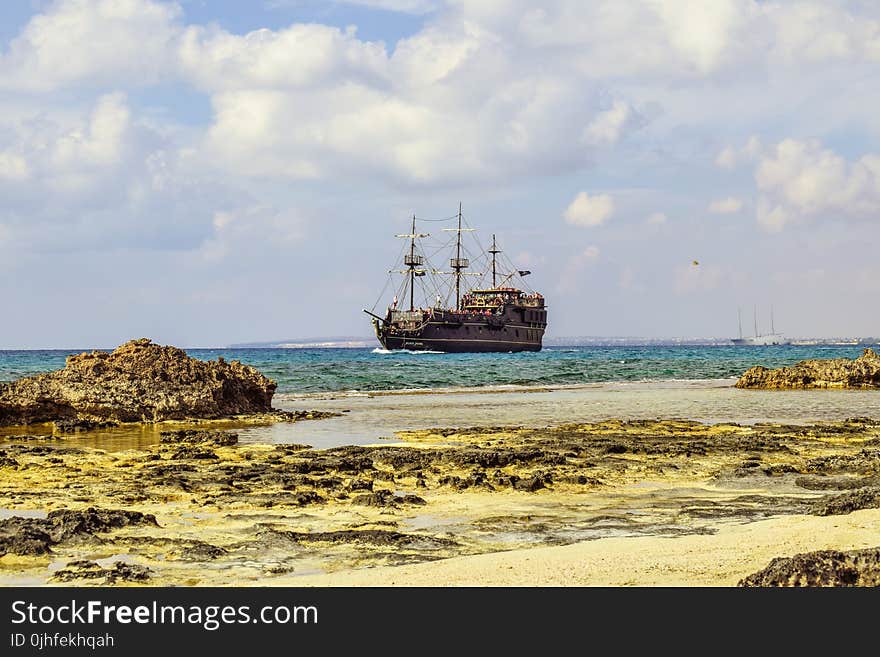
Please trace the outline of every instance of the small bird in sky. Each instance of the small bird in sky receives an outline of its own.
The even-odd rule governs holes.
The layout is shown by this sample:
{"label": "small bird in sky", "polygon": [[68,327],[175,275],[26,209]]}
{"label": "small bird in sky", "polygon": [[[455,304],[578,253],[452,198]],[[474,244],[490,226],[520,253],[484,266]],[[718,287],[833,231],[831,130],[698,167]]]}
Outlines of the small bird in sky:
{"label": "small bird in sky", "polygon": [[696,260],[692,260],[692,266],[699,266],[700,263]]}

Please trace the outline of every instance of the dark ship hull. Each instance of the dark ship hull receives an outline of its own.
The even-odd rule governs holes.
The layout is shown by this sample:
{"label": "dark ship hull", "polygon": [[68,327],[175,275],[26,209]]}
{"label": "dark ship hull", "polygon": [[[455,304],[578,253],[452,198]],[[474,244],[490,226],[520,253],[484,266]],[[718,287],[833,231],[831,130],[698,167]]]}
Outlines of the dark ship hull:
{"label": "dark ship hull", "polygon": [[391,350],[434,351],[453,353],[470,353],[540,351],[546,323],[546,311],[541,300],[531,298],[529,307],[517,304],[505,305],[494,312],[476,310],[472,311],[457,311],[437,309],[406,311],[390,311],[383,320],[374,319],[374,327],[377,337],[385,349]]}
{"label": "dark ship hull", "polygon": [[445,353],[509,353],[526,351],[537,352],[541,350],[542,346],[540,342],[531,342],[496,340],[473,340],[454,338],[425,338],[389,337],[382,341],[384,348],[390,350],[433,351]]}
{"label": "dark ship hull", "polygon": [[460,353],[471,352],[475,353],[531,351],[536,352],[542,349],[543,330],[512,327],[506,327],[486,336],[468,337],[481,330],[487,332],[488,328],[473,324],[461,327],[449,327],[441,325],[430,325],[418,333],[390,335],[379,330],[376,335],[385,349],[392,350],[433,351],[452,353]]}

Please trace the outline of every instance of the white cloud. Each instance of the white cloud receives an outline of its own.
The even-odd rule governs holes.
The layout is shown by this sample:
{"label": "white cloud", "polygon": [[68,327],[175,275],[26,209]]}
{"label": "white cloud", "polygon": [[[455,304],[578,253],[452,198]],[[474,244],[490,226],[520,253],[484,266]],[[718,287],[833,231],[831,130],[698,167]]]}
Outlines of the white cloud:
{"label": "white cloud", "polygon": [[[183,70],[211,96],[217,118],[205,143],[208,159],[240,174],[297,178],[369,178],[400,186],[446,186],[477,181],[493,184],[588,167],[608,148],[643,127],[644,119],[634,108],[662,106],[647,116],[669,115],[669,123],[719,123],[726,118],[776,110],[773,93],[742,94],[741,82],[758,79],[764,89],[768,70],[797,68],[796,46],[780,51],[773,40],[795,8],[740,0],[719,0],[706,8],[684,0],[643,0],[631,2],[557,0],[537,7],[522,2],[494,3],[460,0],[439,9],[422,30],[386,50],[382,44],[364,42],[353,32],[315,25],[299,25],[241,36],[199,27],[187,29],[180,49]],[[844,7],[828,9],[853,42],[868,44],[870,31],[855,25]],[[746,155],[749,147],[719,154],[718,165],[730,168]],[[866,61],[866,47],[858,47],[848,55],[853,63]],[[819,39],[822,26],[808,21],[802,29]],[[738,100],[732,103],[712,85],[720,85]]]}
{"label": "white cloud", "polygon": [[736,66],[760,67],[763,63],[772,62],[773,66],[797,66],[806,61],[873,61],[878,51],[878,24],[876,13],[868,10],[850,12],[843,2],[821,2],[761,3],[750,0],[717,0],[700,3],[689,0],[636,0],[624,3],[611,0],[560,0],[542,3],[539,9],[525,2],[487,3],[481,0],[463,0],[457,3],[464,19],[505,34],[531,49],[553,48],[566,49],[571,63],[592,76],[609,77],[659,76],[676,79],[696,79],[734,70]]}
{"label": "white cloud", "polygon": [[752,5],[738,0],[716,0],[710,3],[695,3],[688,0],[666,0],[649,4],[655,6],[666,29],[666,36],[669,42],[688,64],[701,73],[707,73],[718,67],[721,59],[752,14]]}
{"label": "white cloud", "polygon": [[257,205],[233,210],[220,210],[214,213],[212,221],[213,235],[201,245],[199,252],[206,261],[222,261],[232,254],[237,258],[250,256],[264,257],[269,250],[281,250],[288,249],[303,239],[305,228],[303,218],[290,211],[285,212],[264,205]]}
{"label": "white cloud", "polygon": [[742,150],[743,154],[749,158],[753,159],[759,156],[763,150],[763,145],[760,138],[753,134],[747,141]]}
{"label": "white cloud", "polygon": [[769,231],[780,231],[787,225],[802,223],[817,218],[839,219],[856,218],[874,219],[880,212],[880,156],[868,154],[853,162],[849,162],[815,140],[804,141],[786,139],[768,150],[758,163],[755,178],[759,194],[757,213],[758,222]]}
{"label": "white cloud", "polygon": [[857,21],[837,3],[809,2],[799,2],[785,8],[784,14],[778,21],[773,49],[775,53],[789,61],[810,63],[824,61],[862,59],[880,61],[880,34],[878,21],[865,17]]}
{"label": "white cloud", "polygon": [[[569,71],[553,72],[522,63],[499,36],[472,24],[450,21],[428,26],[411,37],[399,40],[390,58],[383,44],[360,41],[353,31],[319,25],[295,25],[279,31],[262,30],[239,37],[217,28],[189,27],[180,39],[180,64],[183,74],[210,95],[215,117],[203,144],[205,161],[238,175],[298,178],[373,178],[400,185],[445,185],[477,180],[494,181],[587,166],[599,146],[611,145],[638,127],[635,113],[625,101],[617,100],[608,105],[598,86]],[[584,142],[572,138],[572,134],[583,134]]]}
{"label": "white cloud", "polygon": [[136,119],[125,94],[113,93],[99,97],[92,107],[55,115],[44,111],[31,118],[3,126],[12,147],[0,152],[0,191],[4,198],[0,221],[5,226],[6,246],[34,252],[120,248],[193,248],[211,234],[210,216],[216,204],[228,203],[235,194],[229,186],[200,179],[188,166],[183,155],[171,148],[165,138]]}
{"label": "white cloud", "polygon": [[[204,144],[210,159],[237,173],[297,178],[368,177],[399,185],[443,185],[515,179],[541,171],[574,170],[589,164],[597,146],[611,144],[636,127],[629,106],[618,100],[609,110],[597,86],[565,71],[525,68],[498,36],[469,25],[431,26],[397,44],[390,59],[381,44],[361,43],[353,34],[319,26],[295,26],[283,32],[239,37],[189,29],[183,50],[188,69],[211,94],[216,118]],[[581,133],[591,144],[571,137]]]}
{"label": "white cloud", "polygon": [[[490,67],[502,60],[514,60],[521,70],[568,71],[582,75],[584,80],[646,76],[701,78],[738,66],[748,66],[766,60],[794,66],[802,62],[877,61],[880,56],[880,21],[871,8],[852,8],[841,2],[756,3],[752,0],[715,0],[711,3],[694,3],[689,0],[636,0],[624,4],[613,0],[554,0],[537,7],[521,0],[490,2],[483,0],[337,0],[344,4],[415,13],[437,11],[437,15],[414,40],[422,40],[433,31],[432,40],[456,48],[465,33],[475,40]],[[329,33],[337,29],[315,24],[291,26],[280,30],[260,30],[241,37],[217,28],[183,28],[183,11],[177,3],[152,0],[58,0],[33,19],[13,42],[4,60],[5,81],[39,89],[91,79],[151,83],[162,75],[177,77],[180,55],[191,75],[216,78],[231,67],[234,73],[246,68],[258,78],[284,70],[294,79],[311,71],[326,71],[328,53],[321,40],[330,38],[338,51],[330,59],[350,60],[353,52],[370,59],[357,39],[346,45]],[[194,66],[193,55],[199,52],[208,56],[201,67]],[[492,43],[501,46],[495,53],[484,47]],[[275,0],[275,5],[293,4],[292,0]]]}
{"label": "white cloud", "polygon": [[91,114],[87,128],[83,130],[75,129],[60,137],[55,144],[52,156],[52,165],[59,170],[79,169],[92,166],[107,166],[115,164],[122,158],[131,127],[131,115],[125,94],[115,93],[106,95],[100,98]]}
{"label": "white cloud", "polygon": [[[93,106],[78,116],[66,118],[60,116],[51,121],[43,111],[39,116],[5,126],[15,147],[0,154],[0,178],[30,180],[33,186],[45,185],[49,188],[74,193],[93,188],[108,174],[117,169],[130,155],[140,135],[132,124],[131,112],[126,96],[120,93],[111,93],[98,98]],[[27,187],[7,190],[15,194],[26,194]]]}
{"label": "white cloud", "polygon": [[182,12],[177,3],[161,3],[148,0],[60,0],[32,18],[23,30],[11,43],[7,53],[0,58],[0,89],[16,89],[30,91],[48,91],[71,85],[111,83],[124,80],[130,87],[156,82],[173,71],[175,56],[175,37]]}
{"label": "white cloud", "polygon": [[600,252],[599,248],[594,245],[589,246],[580,254],[579,259],[585,262],[589,261],[594,260],[599,256]]}
{"label": "white cloud", "polygon": [[26,180],[29,176],[30,172],[27,163],[23,157],[16,153],[8,151],[0,152],[0,180],[19,182]]}
{"label": "white cloud", "polygon": [[749,137],[742,147],[738,148],[731,146],[727,146],[720,151],[715,160],[716,166],[723,169],[733,169],[742,163],[754,161],[763,151],[763,144],[758,136],[754,135]]}
{"label": "white cloud", "polygon": [[498,35],[490,34],[473,25],[444,24],[439,26],[429,25],[419,32],[396,43],[393,56],[389,62],[389,72],[399,94],[417,90],[439,100],[435,85],[442,84],[444,93],[453,93],[459,103],[467,100],[459,95],[464,91],[459,85],[467,82],[469,76],[492,74],[508,76],[509,54],[503,53]]}
{"label": "white cloud", "polygon": [[711,202],[708,208],[710,212],[718,214],[730,214],[739,212],[743,206],[743,202],[741,199],[731,196]]}
{"label": "white cloud", "polygon": [[388,59],[383,44],[359,41],[353,28],[343,31],[335,27],[313,24],[296,24],[278,31],[263,29],[237,36],[219,28],[190,27],[181,35],[179,49],[179,65],[182,73],[200,87],[209,91],[288,89],[299,90],[311,88],[317,90],[345,79],[350,82],[373,83],[383,86],[386,80]]}
{"label": "white cloud", "polygon": [[[249,175],[315,178],[365,175],[425,183],[446,179],[462,181],[477,174],[484,175],[483,164],[475,150],[481,144],[478,124],[453,127],[442,113],[420,105],[389,99],[382,94],[361,86],[344,86],[300,98],[275,91],[245,91],[220,94],[214,100],[216,118],[205,143],[206,153],[230,172]],[[459,133],[456,139],[443,131],[444,127]]]}
{"label": "white cloud", "polygon": [[612,197],[606,194],[590,196],[585,192],[580,192],[563,212],[563,216],[566,222],[572,225],[588,227],[599,226],[608,220],[613,214],[614,204]]}
{"label": "white cloud", "polygon": [[631,108],[624,102],[616,100],[611,108],[598,114],[590,123],[585,130],[584,137],[587,144],[612,144],[618,141],[627,123],[631,118],[632,114]]}
{"label": "white cloud", "polygon": [[528,48],[539,49],[563,46],[574,50],[572,63],[593,75],[619,75],[628,76],[663,72],[676,76],[702,75],[717,67],[732,38],[730,32],[735,27],[732,13],[724,10],[733,3],[723,2],[724,6],[713,6],[714,11],[706,11],[675,1],[660,3],[647,0],[626,3],[603,1],[586,3],[575,0],[563,0],[552,3],[542,3],[541,8],[524,9],[520,3],[517,12],[485,7],[479,2],[463,2],[465,20],[475,20],[499,30],[511,23],[517,28],[518,36]]}
{"label": "white cloud", "polygon": [[668,219],[667,215],[662,212],[654,212],[646,218],[646,223],[653,225],[661,225],[666,223]]}
{"label": "white cloud", "polygon": [[[873,62],[880,22],[838,6],[756,4],[750,0],[716,0],[709,8],[682,0],[638,0],[634,2],[558,0],[536,7],[524,2],[496,3],[474,0],[439,3],[429,0],[353,0],[349,3],[406,12],[435,12],[420,31],[392,47],[359,39],[355,30],[316,24],[299,24],[238,35],[216,26],[185,26],[179,5],[148,0],[59,0],[29,22],[0,63],[0,86],[35,91],[104,84],[117,89],[161,82],[190,84],[209,95],[216,116],[203,144],[204,160],[237,175],[313,178],[368,177],[397,185],[444,186],[472,181],[503,182],[587,167],[605,149],[641,127],[644,119],[633,108],[666,102],[673,120],[686,123],[695,107],[702,116],[715,116],[688,95],[707,95],[701,81],[723,82],[737,71],[797,66],[803,52],[819,61]],[[719,155],[720,166],[733,166],[735,153]],[[670,79],[682,81],[674,91],[665,90]],[[746,111],[760,104],[741,98]]]}
{"label": "white cloud", "polygon": [[213,160],[236,172],[267,176],[376,178],[397,184],[442,185],[503,180],[564,168],[576,169],[588,163],[592,152],[570,136],[594,111],[589,91],[538,78],[517,80],[498,95],[491,88],[471,90],[469,82],[444,92],[444,82],[422,94],[406,91],[395,94],[366,85],[343,82],[300,94],[270,90],[249,90],[218,93],[213,98],[216,118],[205,144]]}
{"label": "white cloud", "polygon": [[736,150],[730,147],[726,147],[718,153],[715,163],[718,167],[726,169],[731,169],[735,167],[737,162],[737,154]]}

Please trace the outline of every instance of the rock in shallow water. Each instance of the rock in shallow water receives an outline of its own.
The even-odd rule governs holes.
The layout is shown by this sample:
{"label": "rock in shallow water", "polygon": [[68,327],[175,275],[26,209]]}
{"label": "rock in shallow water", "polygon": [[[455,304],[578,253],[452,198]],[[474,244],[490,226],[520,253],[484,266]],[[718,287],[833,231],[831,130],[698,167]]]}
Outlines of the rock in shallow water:
{"label": "rock in shallow water", "polygon": [[169,431],[160,433],[160,442],[166,444],[204,444],[212,446],[228,446],[237,444],[238,440],[238,434],[226,431],[207,431],[203,430],[185,429],[187,430]]}
{"label": "rock in shallow water", "polygon": [[815,359],[801,361],[790,367],[783,367],[771,370],[760,366],[753,367],[746,371],[735,384],[737,388],[776,389],[838,388],[880,389],[880,357],[871,348],[866,348],[862,356],[854,360],[844,358],[823,360]]}
{"label": "rock in shallow water", "polygon": [[203,361],[190,357],[180,348],[156,345],[146,338],[127,342],[112,352],[92,351],[68,357],[65,368],[57,371],[24,378],[0,388],[0,426],[54,421],[75,428],[78,423],[135,422],[155,422],[165,420],[214,419],[246,414],[272,412],[271,401],[277,385],[254,368],[235,361],[227,362],[222,357],[214,361]]}

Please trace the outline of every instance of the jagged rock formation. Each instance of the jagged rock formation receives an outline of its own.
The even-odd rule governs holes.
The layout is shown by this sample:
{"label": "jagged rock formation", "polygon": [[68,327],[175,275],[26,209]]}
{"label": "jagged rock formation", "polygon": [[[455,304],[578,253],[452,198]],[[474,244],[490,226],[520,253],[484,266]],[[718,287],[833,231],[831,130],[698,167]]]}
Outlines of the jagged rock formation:
{"label": "jagged rock formation", "polygon": [[771,370],[760,366],[752,367],[743,374],[736,384],[736,388],[787,389],[824,388],[860,388],[865,389],[880,388],[880,357],[870,348],[866,348],[862,356],[854,360],[844,358],[823,360],[813,359],[799,362],[790,367],[783,367]]}
{"label": "jagged rock formation", "polygon": [[130,526],[158,526],[155,516],[139,512],[113,509],[103,509],[91,507],[81,511],[61,509],[50,512],[46,518],[29,518],[16,516],[0,519],[0,557],[8,553],[22,555],[39,555],[51,552],[51,547],[59,543],[96,536],[95,535]]}
{"label": "jagged rock formation", "polygon": [[861,509],[880,508],[880,487],[867,487],[818,500],[811,509],[813,514],[822,516],[837,515],[844,515]]}
{"label": "jagged rock formation", "polygon": [[154,571],[144,566],[117,561],[111,566],[107,568],[102,567],[96,562],[88,560],[77,560],[67,564],[65,567],[54,572],[50,579],[54,582],[75,582],[79,580],[100,580],[99,584],[108,585],[116,584],[120,582],[143,582],[149,580]]}
{"label": "jagged rock formation", "polygon": [[213,419],[272,411],[271,402],[277,384],[252,367],[220,358],[215,361],[203,361],[190,357],[180,348],[158,345],[145,338],[126,342],[111,353],[94,351],[68,357],[64,369],[24,378],[0,388],[0,426],[55,421],[64,423],[151,422],[166,420]]}
{"label": "jagged rock formation", "polygon": [[880,547],[849,551],[825,550],[776,558],[764,569],[741,580],[738,585],[742,587],[792,587],[815,586],[866,586],[875,587],[880,585]]}

